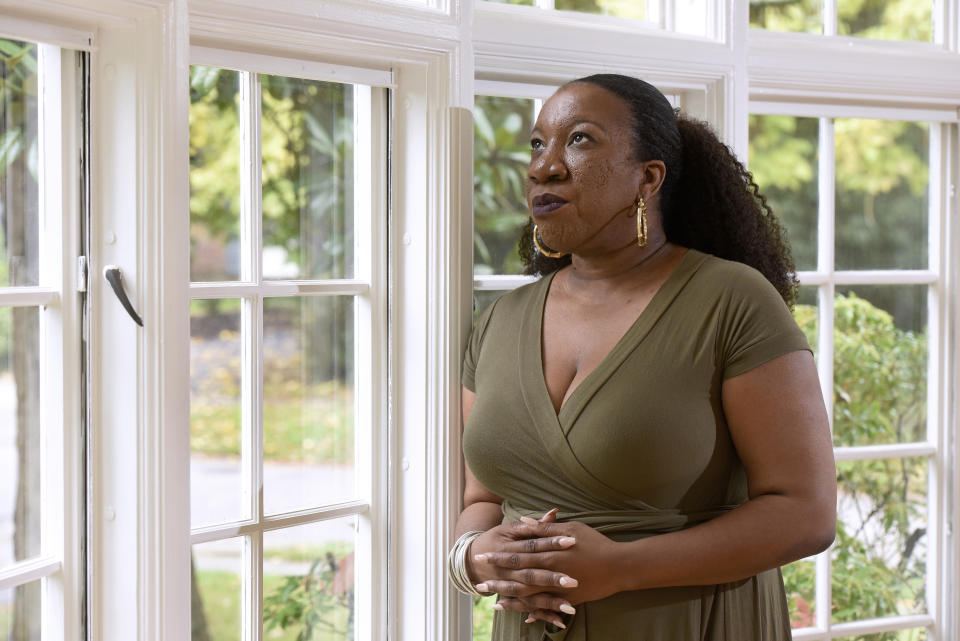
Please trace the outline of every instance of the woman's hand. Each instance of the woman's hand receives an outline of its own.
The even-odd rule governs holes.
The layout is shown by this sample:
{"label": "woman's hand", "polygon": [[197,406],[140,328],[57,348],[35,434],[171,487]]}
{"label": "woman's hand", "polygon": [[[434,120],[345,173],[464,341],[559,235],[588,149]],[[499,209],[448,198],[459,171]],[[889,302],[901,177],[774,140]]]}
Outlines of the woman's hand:
{"label": "woman's hand", "polygon": [[[521,523],[534,538],[506,543],[500,551],[474,552],[474,567],[490,566],[504,572],[514,573],[551,571],[562,576],[578,578],[574,584],[564,581],[564,590],[530,592],[529,585],[518,582],[505,575],[485,581],[484,587],[500,595],[496,608],[530,613],[527,623],[539,619],[564,627],[558,612],[575,613],[573,605],[603,598],[620,591],[618,573],[618,544],[592,528],[582,523],[555,523],[552,511],[538,522],[525,517]],[[530,549],[529,541],[575,539],[575,544],[562,548]]]}
{"label": "woman's hand", "polygon": [[497,592],[493,585],[509,585],[513,595],[522,596],[542,592],[544,588],[557,588],[566,589],[576,585],[577,581],[568,575],[533,566],[527,566],[520,570],[485,563],[488,554],[544,553],[563,550],[575,544],[575,539],[559,534],[543,536],[539,534],[540,525],[537,521],[528,520],[503,524],[490,529],[475,539],[471,545],[467,561],[469,575],[481,592]]}

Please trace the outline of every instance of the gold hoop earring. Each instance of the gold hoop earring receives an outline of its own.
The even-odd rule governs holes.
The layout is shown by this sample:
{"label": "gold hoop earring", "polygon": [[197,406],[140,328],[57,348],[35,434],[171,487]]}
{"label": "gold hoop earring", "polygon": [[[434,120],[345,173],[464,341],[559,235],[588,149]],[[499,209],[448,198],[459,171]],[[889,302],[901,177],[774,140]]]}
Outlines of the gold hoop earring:
{"label": "gold hoop earring", "polygon": [[540,243],[538,227],[535,223],[533,230],[533,240],[536,250],[545,256],[556,259],[567,255],[563,252],[558,252],[547,249]]}
{"label": "gold hoop earring", "polygon": [[637,204],[637,242],[639,247],[644,247],[647,243],[647,229],[646,206],[642,197],[639,197]]}

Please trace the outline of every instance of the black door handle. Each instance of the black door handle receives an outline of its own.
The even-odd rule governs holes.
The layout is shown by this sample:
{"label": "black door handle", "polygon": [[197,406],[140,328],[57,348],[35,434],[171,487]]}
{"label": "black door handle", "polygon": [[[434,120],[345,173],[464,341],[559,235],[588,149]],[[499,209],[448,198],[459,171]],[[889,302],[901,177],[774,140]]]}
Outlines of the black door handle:
{"label": "black door handle", "polygon": [[113,291],[126,311],[137,324],[138,326],[143,327],[143,323],[141,318],[132,305],[126,294],[123,284],[123,278],[121,269],[115,265],[107,265],[104,269],[104,277],[111,286]]}

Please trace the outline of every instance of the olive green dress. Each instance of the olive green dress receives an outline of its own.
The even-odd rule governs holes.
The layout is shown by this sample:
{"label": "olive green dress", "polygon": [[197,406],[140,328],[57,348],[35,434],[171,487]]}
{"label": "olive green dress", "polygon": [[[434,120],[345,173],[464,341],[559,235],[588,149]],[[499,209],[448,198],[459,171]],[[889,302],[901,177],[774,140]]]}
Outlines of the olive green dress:
{"label": "olive green dress", "polygon": [[[730,437],[721,403],[721,382],[788,352],[811,349],[778,293],[758,271],[690,249],[639,317],[597,368],[582,381],[556,414],[544,382],[541,354],[543,308],[552,275],[502,296],[478,319],[464,358],[463,382],[477,397],[465,429],[463,449],[468,466],[483,486],[503,497],[504,521],[540,516],[550,508],[559,507],[558,519],[583,521],[616,540],[631,540],[679,530],[715,517],[748,500],[745,472]],[[790,639],[789,615],[780,572],[775,569],[729,584],[630,591],[579,605],[564,630],[541,622],[525,624],[521,612],[496,612],[493,630],[493,641],[785,641]]]}

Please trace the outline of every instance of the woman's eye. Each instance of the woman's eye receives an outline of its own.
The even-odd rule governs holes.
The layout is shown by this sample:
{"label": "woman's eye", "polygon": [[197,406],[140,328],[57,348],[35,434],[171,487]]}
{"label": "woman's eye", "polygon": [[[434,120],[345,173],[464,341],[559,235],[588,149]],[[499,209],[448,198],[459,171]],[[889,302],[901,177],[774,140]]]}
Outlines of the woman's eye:
{"label": "woman's eye", "polygon": [[530,142],[530,146],[531,150],[538,150],[542,148],[543,147],[543,143],[541,140],[537,139],[532,139]]}
{"label": "woman's eye", "polygon": [[571,142],[575,143],[579,143],[588,140],[588,136],[581,132],[575,132],[571,137]]}

